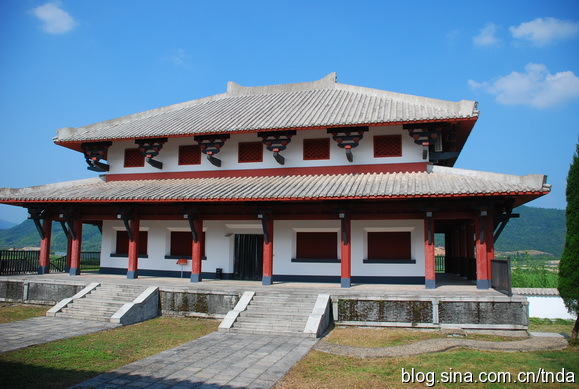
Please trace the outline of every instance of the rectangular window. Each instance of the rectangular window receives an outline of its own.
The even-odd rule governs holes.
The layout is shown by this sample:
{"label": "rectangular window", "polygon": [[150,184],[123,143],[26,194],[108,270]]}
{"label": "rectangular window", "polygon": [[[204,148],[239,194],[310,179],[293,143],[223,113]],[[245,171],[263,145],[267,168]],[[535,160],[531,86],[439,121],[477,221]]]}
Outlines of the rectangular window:
{"label": "rectangular window", "polygon": [[199,145],[185,145],[179,147],[178,164],[181,165],[193,165],[201,163],[201,151]]}
{"label": "rectangular window", "polygon": [[125,149],[124,162],[124,167],[143,167],[144,165],[144,157],[140,150],[138,149]]}
{"label": "rectangular window", "polygon": [[296,232],[296,259],[325,260],[337,260],[338,257],[337,252],[337,232]]}
{"label": "rectangular window", "polygon": [[[128,255],[129,237],[127,231],[122,230],[118,230],[116,234],[116,249],[115,254],[120,255]],[[139,236],[138,255],[147,255],[148,237],[148,231],[140,231]]]}
{"label": "rectangular window", "polygon": [[259,162],[263,162],[263,146],[262,142],[242,142],[238,144],[238,163]]}
{"label": "rectangular window", "polygon": [[402,156],[402,144],[401,135],[386,135],[384,136],[374,136],[374,157],[398,157]]}
{"label": "rectangular window", "polygon": [[321,138],[319,139],[304,139],[303,144],[303,160],[315,160],[330,159],[330,138]]}
{"label": "rectangular window", "polygon": [[367,232],[368,253],[367,257],[368,261],[377,260],[411,260],[411,232],[388,232]]}
{"label": "rectangular window", "polygon": [[[170,244],[170,255],[165,258],[172,257],[191,258],[192,254],[192,247],[193,239],[191,231],[171,231]],[[202,232],[200,239],[201,239],[201,258],[205,257],[205,232]]]}

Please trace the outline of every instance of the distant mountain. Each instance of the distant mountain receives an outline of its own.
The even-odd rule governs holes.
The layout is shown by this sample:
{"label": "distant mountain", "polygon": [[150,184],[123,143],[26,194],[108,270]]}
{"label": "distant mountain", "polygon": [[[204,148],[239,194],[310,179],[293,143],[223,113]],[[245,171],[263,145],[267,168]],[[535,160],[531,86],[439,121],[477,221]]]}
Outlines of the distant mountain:
{"label": "distant mountain", "polygon": [[515,209],[514,212],[520,214],[520,218],[516,219],[511,219],[500,236],[495,245],[496,251],[526,251],[535,250],[552,254],[557,257],[561,256],[564,245],[566,232],[565,219],[565,210],[551,209],[522,206]]}
{"label": "distant mountain", "polygon": [[[40,237],[33,220],[27,220],[22,223],[7,230],[0,230],[0,249],[31,247],[39,247],[40,243]],[[83,225],[82,248],[83,251],[100,251],[100,244],[101,234],[97,227],[87,224]],[[67,240],[60,223],[54,222],[52,226],[51,249],[52,252],[66,252]]]}
{"label": "distant mountain", "polygon": [[3,220],[0,219],[0,230],[3,230],[11,228],[15,226],[16,226],[16,224]]}
{"label": "distant mountain", "polygon": [[[520,218],[510,220],[495,245],[495,249],[502,252],[525,251],[541,251],[560,257],[563,249],[565,238],[565,210],[538,208],[522,206],[513,211],[520,214]],[[0,249],[28,247],[32,246],[39,247],[40,238],[32,219],[6,230],[0,230]],[[101,234],[97,227],[85,224],[83,228],[82,251],[100,251],[100,244]],[[53,223],[52,231],[51,252],[66,252],[66,238],[59,223]],[[437,245],[440,240],[437,236]]]}

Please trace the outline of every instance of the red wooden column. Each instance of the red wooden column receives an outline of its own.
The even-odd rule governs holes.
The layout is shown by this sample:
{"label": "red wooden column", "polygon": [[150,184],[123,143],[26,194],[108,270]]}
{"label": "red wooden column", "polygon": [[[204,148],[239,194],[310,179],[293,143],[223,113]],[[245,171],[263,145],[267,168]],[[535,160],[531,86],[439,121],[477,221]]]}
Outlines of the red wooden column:
{"label": "red wooden column", "polygon": [[139,244],[140,226],[140,222],[139,218],[135,216],[135,217],[129,220],[129,224],[131,232],[129,235],[131,237],[132,232],[132,238],[133,239],[129,238],[128,256],[128,264],[127,279],[134,279],[138,278],[138,266]]}
{"label": "red wooden column", "polygon": [[38,274],[45,274],[49,273],[50,267],[50,245],[51,239],[52,221],[48,218],[44,218],[42,225],[43,237],[41,240],[40,244],[39,263]]}
{"label": "red wooden column", "polygon": [[351,221],[348,215],[340,213],[341,225],[340,243],[341,259],[341,288],[349,288],[351,284]]}
{"label": "red wooden column", "polygon": [[274,228],[273,221],[269,215],[264,214],[260,214],[259,217],[262,221],[262,224],[264,233],[263,256],[263,264],[262,281],[262,285],[272,285],[273,275],[273,250]]}
{"label": "red wooden column", "polygon": [[72,276],[80,275],[81,244],[82,236],[82,220],[75,218],[73,222],[73,230],[71,231],[72,237],[72,241],[70,247],[70,255],[71,261],[69,274]]}
{"label": "red wooden column", "polygon": [[476,251],[476,262],[477,284],[477,289],[489,289],[490,285],[488,250],[487,245],[489,240],[487,235],[488,213],[487,211],[481,211],[480,216],[475,219]]}
{"label": "red wooden column", "polygon": [[436,288],[435,248],[434,239],[434,221],[432,216],[432,212],[427,212],[426,217],[424,221],[424,228],[425,266],[425,289],[432,289]]}
{"label": "red wooden column", "polygon": [[495,258],[494,253],[494,223],[493,225],[494,216],[493,211],[489,211],[487,216],[486,225],[486,236],[487,262],[487,271],[489,282],[489,287],[493,286],[492,285],[492,265],[491,261]]}
{"label": "red wooden column", "polygon": [[192,263],[191,282],[202,282],[202,254],[203,238],[202,240],[203,232],[203,220],[196,218],[192,220],[192,231],[193,235],[192,244]]}
{"label": "red wooden column", "polygon": [[66,234],[67,238],[67,250],[66,259],[65,272],[69,272],[71,267],[72,249],[72,244],[73,240],[71,235],[68,231]]}

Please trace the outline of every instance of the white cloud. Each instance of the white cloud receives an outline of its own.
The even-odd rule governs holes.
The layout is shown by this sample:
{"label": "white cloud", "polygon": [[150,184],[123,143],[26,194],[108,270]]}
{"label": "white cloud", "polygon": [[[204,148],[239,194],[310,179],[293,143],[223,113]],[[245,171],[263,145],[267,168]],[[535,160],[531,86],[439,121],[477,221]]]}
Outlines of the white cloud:
{"label": "white cloud", "polygon": [[487,23],[480,31],[478,35],[473,38],[474,44],[478,46],[495,46],[500,44],[501,40],[495,36],[500,27],[493,23]]}
{"label": "white cloud", "polygon": [[559,40],[568,39],[573,37],[579,34],[579,22],[559,20],[551,17],[547,18],[538,18],[532,21],[521,23],[518,27],[512,26],[509,29],[514,38],[522,39],[531,41],[535,46],[544,46],[555,42]]}
{"label": "white cloud", "polygon": [[570,100],[579,97],[579,78],[572,71],[567,71],[551,74],[545,65],[529,63],[525,68],[525,72],[521,73],[514,71],[508,75],[500,77],[490,82],[485,82],[481,83],[471,80],[467,81],[472,88],[480,88],[492,94],[496,95],[496,101],[502,104],[509,105],[526,105],[538,108],[545,108],[565,103]]}
{"label": "white cloud", "polygon": [[184,49],[180,48],[176,49],[172,49],[170,54],[168,58],[170,62],[177,66],[182,67],[187,69],[190,68],[189,61],[191,57]]}
{"label": "white cloud", "polygon": [[78,23],[71,17],[69,13],[65,11],[61,8],[62,6],[60,1],[53,1],[37,7],[32,10],[33,14],[43,22],[43,28],[47,33],[54,34],[63,34],[73,29]]}

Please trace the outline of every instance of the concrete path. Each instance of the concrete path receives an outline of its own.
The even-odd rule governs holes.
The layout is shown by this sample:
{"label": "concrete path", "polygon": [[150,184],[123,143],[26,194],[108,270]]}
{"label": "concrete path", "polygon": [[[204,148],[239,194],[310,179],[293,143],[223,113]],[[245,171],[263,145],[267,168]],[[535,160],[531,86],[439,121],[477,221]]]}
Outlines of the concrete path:
{"label": "concrete path", "polygon": [[155,355],[124,366],[77,385],[72,388],[153,388],[157,389],[166,388],[270,388],[288,372],[291,367],[309,352],[318,339],[284,336],[268,336],[216,332]]}
{"label": "concrete path", "polygon": [[120,325],[112,323],[51,317],[37,317],[35,318],[2,324],[0,324],[0,353],[3,353],[21,348],[53,341],[101,331],[114,328]]}
{"label": "concrete path", "polygon": [[415,342],[410,344],[390,347],[357,347],[337,344],[324,341],[320,341],[314,348],[319,351],[343,356],[363,358],[388,358],[413,356],[430,353],[441,352],[457,348],[468,348],[477,350],[510,352],[523,351],[558,350],[568,347],[568,342],[563,336],[556,334],[548,334],[530,333],[536,335],[522,340],[510,341],[482,341],[469,339],[449,338],[443,338],[429,339]]}

